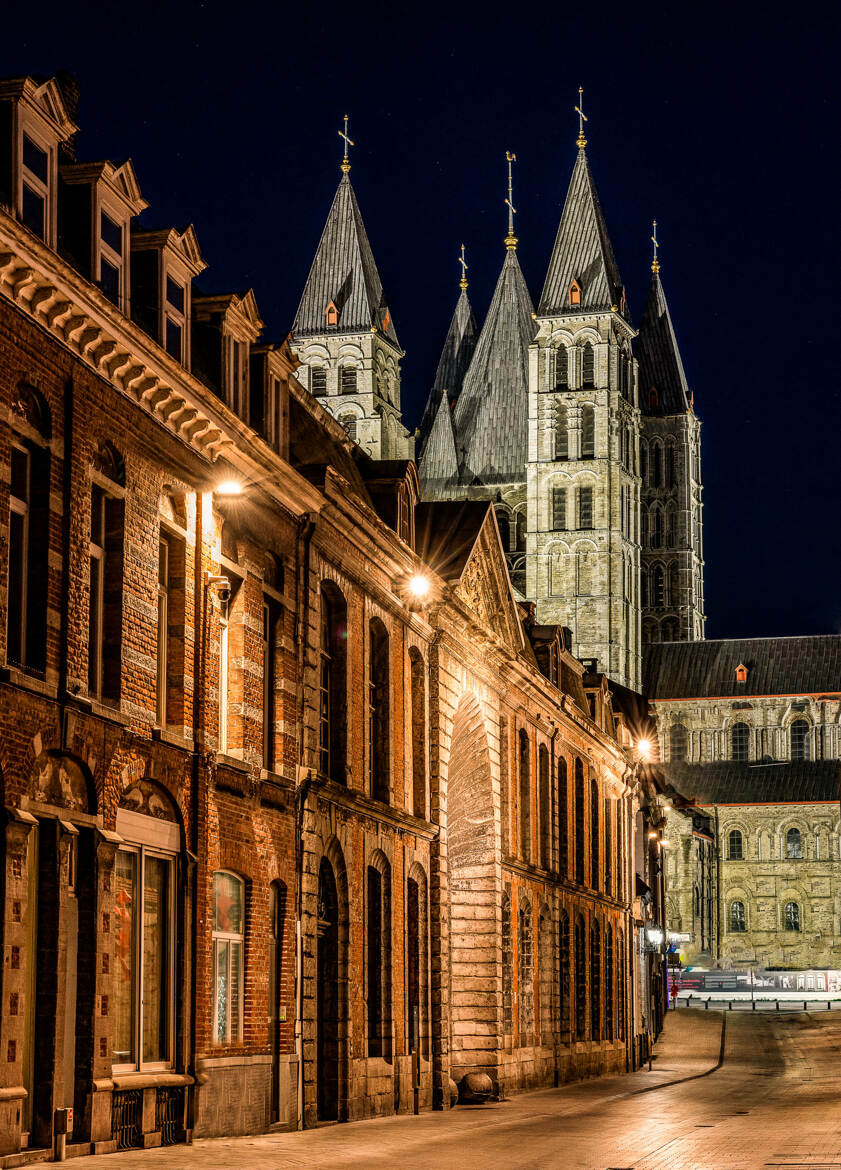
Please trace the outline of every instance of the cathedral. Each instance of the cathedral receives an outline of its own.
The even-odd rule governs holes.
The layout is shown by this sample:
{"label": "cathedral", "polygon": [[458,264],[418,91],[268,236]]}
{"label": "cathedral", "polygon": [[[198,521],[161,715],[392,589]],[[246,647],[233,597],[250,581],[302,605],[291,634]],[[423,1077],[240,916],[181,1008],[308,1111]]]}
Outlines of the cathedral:
{"label": "cathedral", "polygon": [[[694,641],[704,637],[700,423],[695,413],[660,276],[656,242],[648,298],[639,328],[635,328],[586,152],[582,115],[572,175],[541,294],[535,308],[517,256],[509,154],[509,221],[499,279],[481,330],[470,304],[465,274],[422,420],[417,456],[423,500],[479,500],[493,503],[517,600],[532,603],[537,624],[559,624],[571,630],[573,653],[588,666],[635,690],[641,686],[643,645],[661,641]],[[375,460],[412,457],[415,443],[401,419],[399,362],[403,356],[351,182],[346,152],[339,184],[296,315],[292,343],[302,366],[297,376]]]}

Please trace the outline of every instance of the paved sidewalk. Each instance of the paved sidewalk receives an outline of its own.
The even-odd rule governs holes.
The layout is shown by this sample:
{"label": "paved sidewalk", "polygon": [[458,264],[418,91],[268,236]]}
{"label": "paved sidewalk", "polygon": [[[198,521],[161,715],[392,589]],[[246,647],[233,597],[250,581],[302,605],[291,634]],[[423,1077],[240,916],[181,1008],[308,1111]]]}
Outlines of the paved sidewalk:
{"label": "paved sidewalk", "polygon": [[[841,1019],[831,1014],[774,1016],[682,1010],[669,1016],[652,1071],[521,1094],[503,1103],[412,1117],[391,1117],[294,1133],[196,1142],[193,1146],[73,1160],[74,1170],[279,1170],[292,1166],[316,1170],[350,1167],[378,1170],[619,1170],[808,1170],[841,1170]],[[723,1062],[718,1065],[724,1028]]]}

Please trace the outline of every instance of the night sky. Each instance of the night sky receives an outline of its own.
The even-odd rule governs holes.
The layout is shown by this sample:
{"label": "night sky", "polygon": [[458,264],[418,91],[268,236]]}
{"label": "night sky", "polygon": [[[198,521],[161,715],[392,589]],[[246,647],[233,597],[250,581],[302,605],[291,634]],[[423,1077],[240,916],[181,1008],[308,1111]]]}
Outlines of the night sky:
{"label": "night sky", "polygon": [[145,4],[132,9],[92,4],[18,5],[3,14],[0,66],[2,76],[70,69],[81,84],[79,158],[132,158],[149,208],[142,218],[147,227],[194,223],[208,267],[200,282],[203,292],[254,289],[269,339],[288,332],[339,176],[341,117],[351,115],[353,180],[402,347],[404,422],[418,424],[458,290],[458,249],[467,244],[471,299],[480,324],[504,257],[506,149],[516,152],[515,197],[520,260],[535,302],[542,286],[575,155],[577,86],[583,84],[591,164],[635,321],[640,321],[650,273],[650,219],[658,218],[663,281],[703,431],[707,636],[724,637],[841,632],[839,525],[839,166],[839,6],[787,6],[787,15],[752,5],[510,5],[498,13],[489,6]]}

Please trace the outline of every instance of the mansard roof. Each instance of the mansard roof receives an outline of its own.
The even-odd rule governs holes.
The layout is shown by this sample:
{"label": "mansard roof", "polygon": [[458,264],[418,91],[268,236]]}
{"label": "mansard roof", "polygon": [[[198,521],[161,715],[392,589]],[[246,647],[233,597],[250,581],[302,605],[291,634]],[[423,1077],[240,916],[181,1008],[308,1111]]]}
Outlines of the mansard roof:
{"label": "mansard roof", "polygon": [[[338,333],[363,332],[374,329],[383,333],[395,346],[399,346],[393,322],[384,297],[382,285],[353,188],[348,175],[343,174],[328,215],[298,309],[293,332],[295,336],[322,335],[329,331]],[[337,312],[337,324],[327,326],[327,309],[332,303]]]}
{"label": "mansard roof", "polygon": [[659,765],[671,785],[684,797],[701,805],[785,804],[819,802],[839,802],[839,762],[835,760],[820,761],[785,761],[770,763],[753,763],[721,761],[703,764],[671,763]]}
{"label": "mansard roof", "polygon": [[643,413],[658,416],[683,414],[691,408],[691,397],[659,272],[654,271],[636,345],[639,364],[639,385],[640,403]]}
{"label": "mansard roof", "polygon": [[431,429],[421,457],[419,470],[423,499],[447,499],[458,485],[459,473],[455,439],[453,428],[450,402],[446,394],[442,393]]}
{"label": "mansard roof", "polygon": [[456,405],[454,416],[457,449],[460,457],[462,483],[467,486],[477,481],[484,484],[524,481],[527,457],[528,350],[535,333],[532,302],[514,249],[508,249],[492,301]]}
{"label": "mansard roof", "polygon": [[434,425],[442,395],[446,392],[450,402],[455,401],[461,390],[464,378],[476,348],[478,330],[474,314],[466,290],[462,289],[447,334],[420,428],[423,441],[427,439]]}
{"label": "mansard roof", "polygon": [[[654,643],[645,649],[643,691],[653,701],[731,697],[833,695],[841,694],[841,635],[822,635],[817,636],[741,639],[679,643]],[[736,668],[743,664],[748,669],[745,683],[736,683]]]}
{"label": "mansard roof", "polygon": [[[622,283],[586,154],[583,148],[578,152],[538,310],[540,316],[609,311],[615,306],[629,320]],[[580,304],[569,306],[569,289],[574,280],[580,285]]]}

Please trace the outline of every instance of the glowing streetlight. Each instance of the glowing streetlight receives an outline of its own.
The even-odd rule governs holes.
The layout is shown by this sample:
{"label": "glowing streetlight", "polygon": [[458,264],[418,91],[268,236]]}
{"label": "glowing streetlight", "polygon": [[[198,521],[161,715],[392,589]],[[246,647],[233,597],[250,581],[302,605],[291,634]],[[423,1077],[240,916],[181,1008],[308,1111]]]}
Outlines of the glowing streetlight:
{"label": "glowing streetlight", "polygon": [[642,759],[646,760],[649,758],[651,750],[651,742],[647,739],[643,738],[637,741],[637,749],[639,754]]}
{"label": "glowing streetlight", "polygon": [[407,587],[412,598],[417,601],[422,601],[429,596],[431,588],[431,584],[428,578],[422,574],[415,574],[409,579]]}
{"label": "glowing streetlight", "polygon": [[214,494],[218,496],[233,497],[241,495],[244,489],[242,483],[239,481],[231,479],[220,482],[214,489]]}

